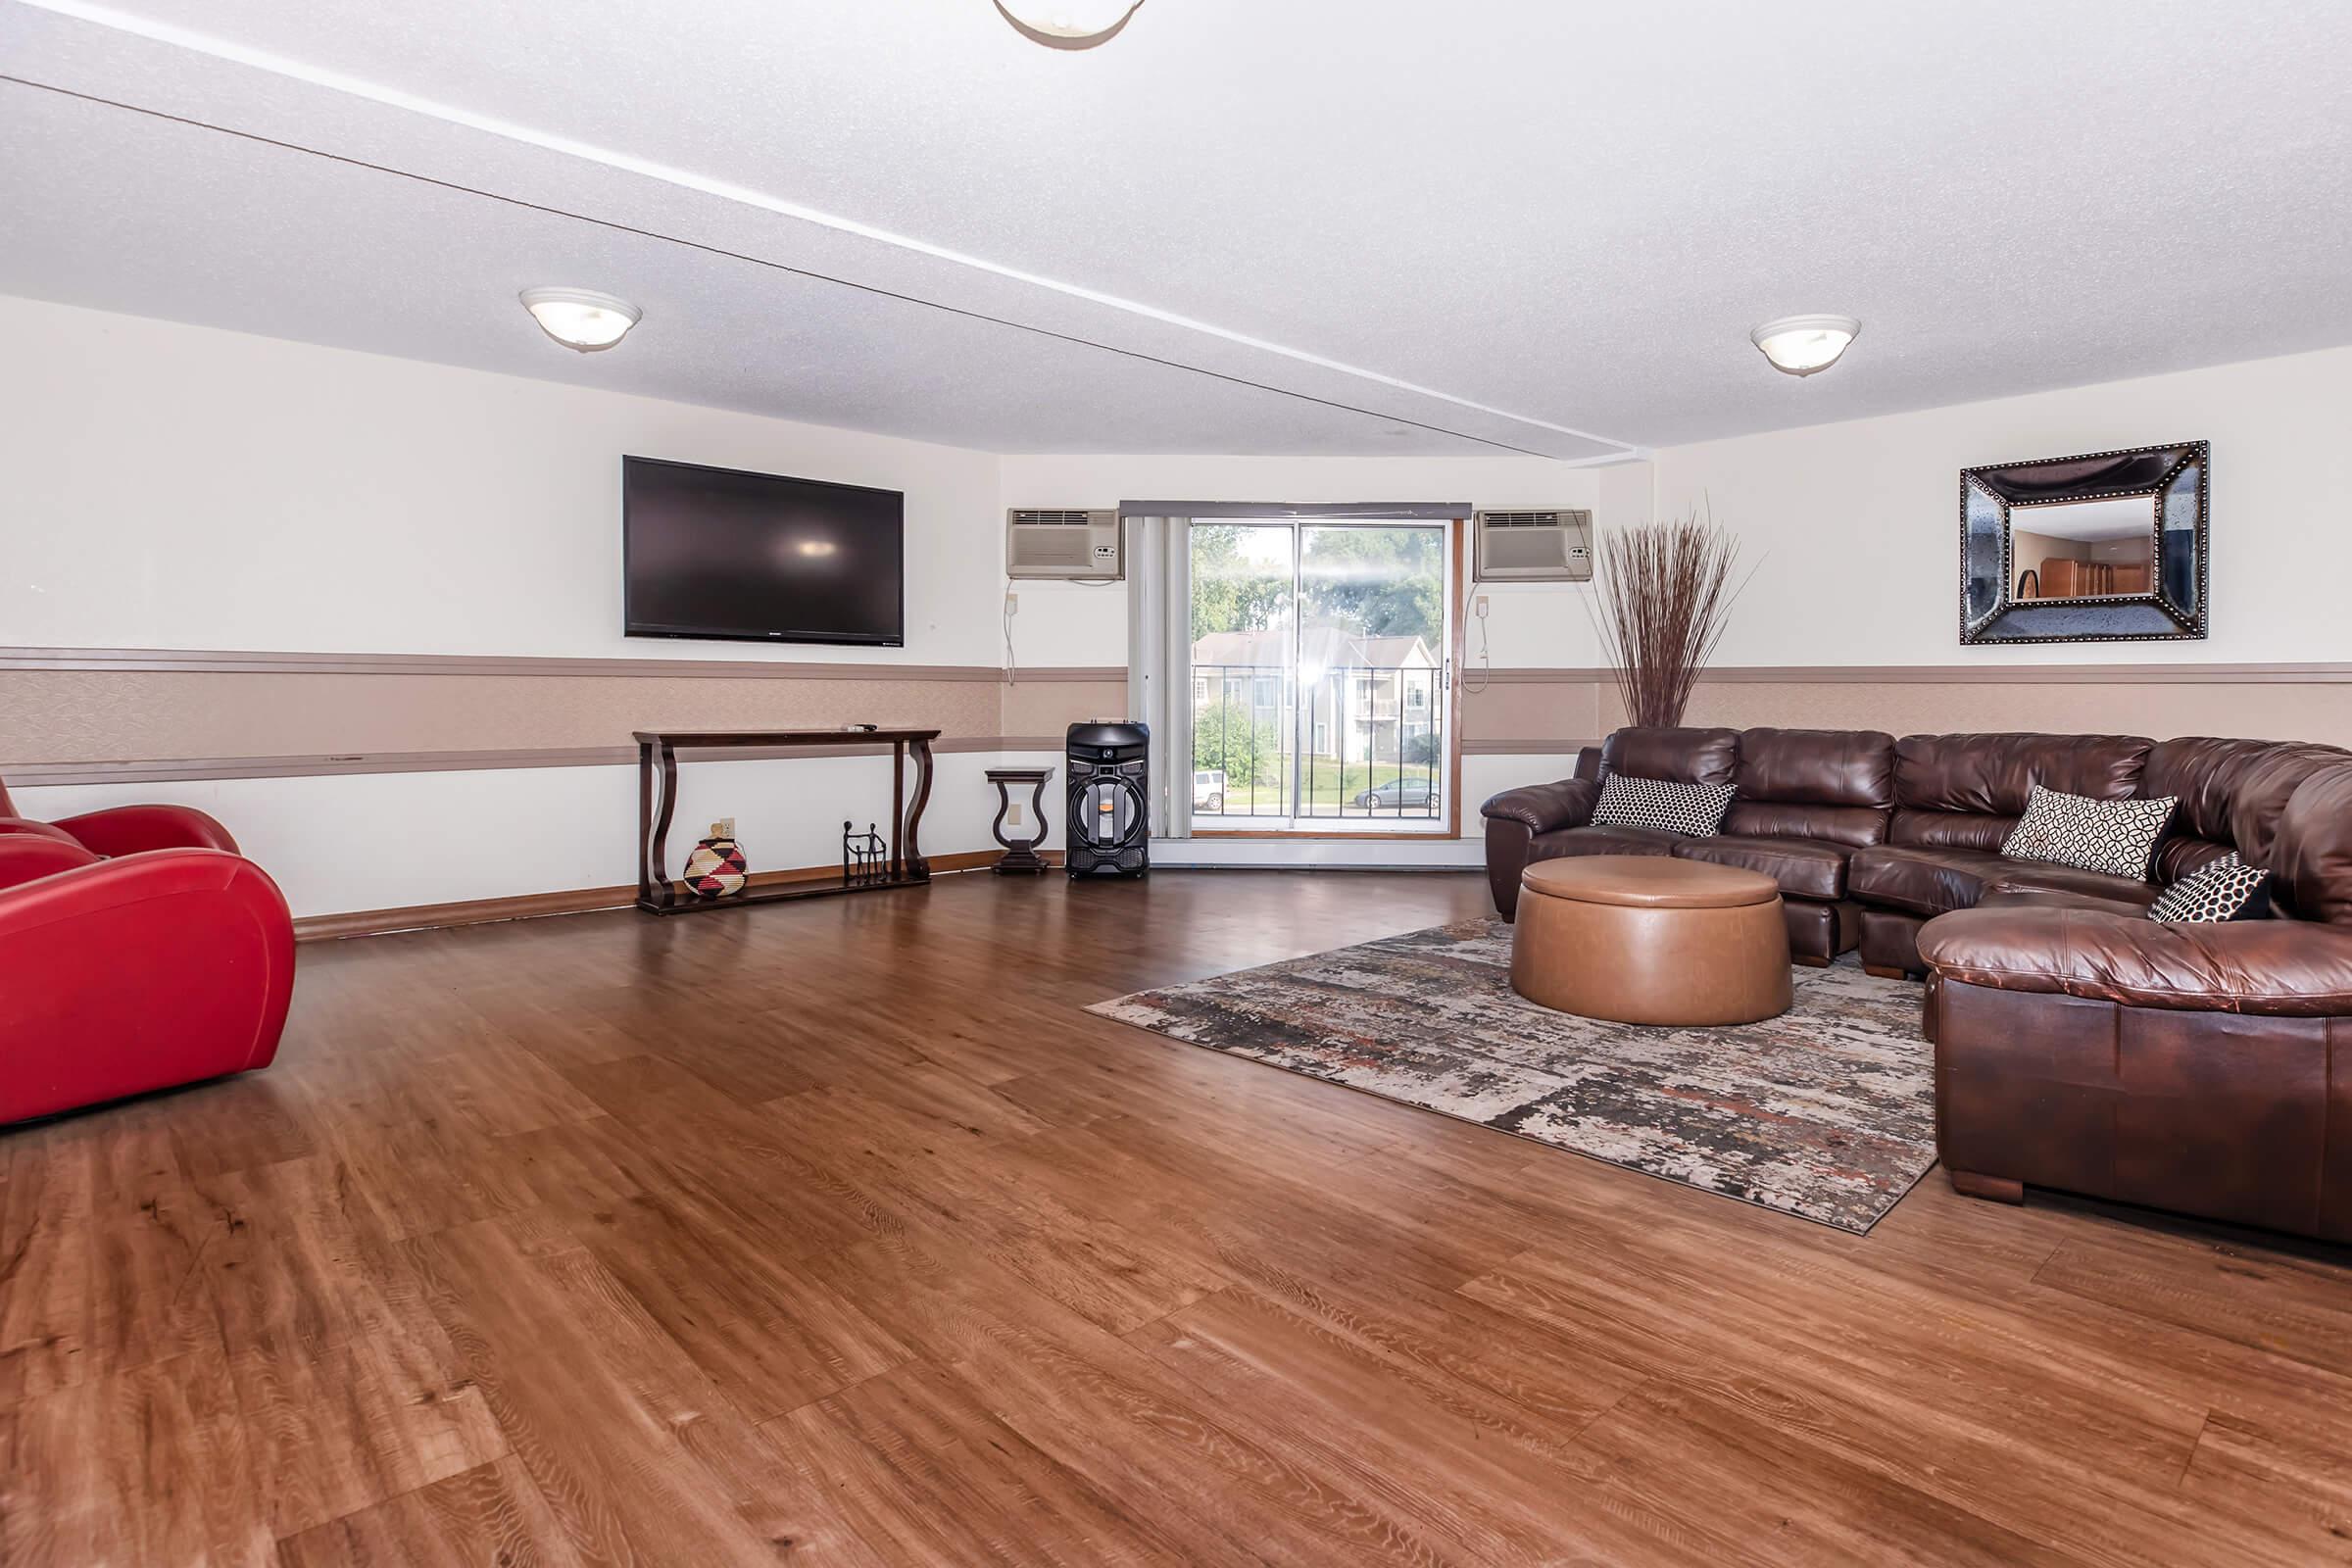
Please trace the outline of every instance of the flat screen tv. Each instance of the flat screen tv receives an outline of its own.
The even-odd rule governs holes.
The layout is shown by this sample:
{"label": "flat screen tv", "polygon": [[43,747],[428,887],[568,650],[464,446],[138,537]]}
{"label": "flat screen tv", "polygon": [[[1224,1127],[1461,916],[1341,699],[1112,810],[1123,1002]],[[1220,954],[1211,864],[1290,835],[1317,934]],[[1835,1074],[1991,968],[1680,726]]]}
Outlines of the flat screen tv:
{"label": "flat screen tv", "polygon": [[626,456],[623,476],[625,631],[632,636],[890,646],[904,646],[904,496],[899,492]]}

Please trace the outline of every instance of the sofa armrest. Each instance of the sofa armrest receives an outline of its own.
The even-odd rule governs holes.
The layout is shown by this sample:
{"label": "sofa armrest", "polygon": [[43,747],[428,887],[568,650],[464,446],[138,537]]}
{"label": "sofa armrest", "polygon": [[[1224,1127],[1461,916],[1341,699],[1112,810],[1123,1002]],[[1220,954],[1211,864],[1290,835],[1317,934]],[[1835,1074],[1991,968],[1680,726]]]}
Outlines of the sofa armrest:
{"label": "sofa armrest", "polygon": [[0,832],[0,891],[66,871],[100,862],[100,857],[61,836]]}
{"label": "sofa armrest", "polygon": [[1939,978],[2001,990],[2057,994],[2144,1007],[2283,1016],[2352,1016],[2352,929],[2296,919],[2268,919],[2210,924],[2171,924],[2100,910],[2008,906],[1954,911],[1929,921],[1917,939],[1922,958]]}
{"label": "sofa armrest", "polygon": [[12,836],[24,836],[39,837],[78,847],[80,842],[71,834],[53,824],[18,817],[0,816],[0,840]]}
{"label": "sofa armrest", "polygon": [[113,857],[163,849],[189,848],[238,853],[236,841],[217,819],[198,809],[172,805],[143,805],[109,808],[64,819],[52,824],[99,855]]}
{"label": "sofa armrest", "polygon": [[1481,808],[1486,818],[1515,821],[1525,826],[1532,835],[1588,824],[1597,800],[1599,784],[1590,779],[1575,778],[1506,790],[1488,800]]}
{"label": "sofa armrest", "polygon": [[0,891],[0,1124],[265,1065],[272,1058],[287,1013],[293,976],[294,945],[288,908],[273,882],[252,861],[212,850],[173,849],[93,860]]}

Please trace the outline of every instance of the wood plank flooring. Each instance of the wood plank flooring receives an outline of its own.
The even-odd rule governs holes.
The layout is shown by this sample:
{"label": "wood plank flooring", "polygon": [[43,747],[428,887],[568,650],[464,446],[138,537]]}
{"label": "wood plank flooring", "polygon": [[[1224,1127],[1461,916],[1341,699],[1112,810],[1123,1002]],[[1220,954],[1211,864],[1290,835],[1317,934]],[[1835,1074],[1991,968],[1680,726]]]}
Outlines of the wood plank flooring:
{"label": "wood plank flooring", "polygon": [[663,922],[621,911],[307,947],[285,1048],[272,1070],[0,1135],[0,1562],[16,1565],[756,1564],[2269,1564],[2352,1562],[2352,1258],[2331,1251],[2038,1195],[2021,1210],[1957,1199],[1935,1173],[1867,1238],[1852,1237],[1087,1016],[1105,997],[1483,912],[1477,877],[1162,873],[1140,887],[959,877],[906,894]]}

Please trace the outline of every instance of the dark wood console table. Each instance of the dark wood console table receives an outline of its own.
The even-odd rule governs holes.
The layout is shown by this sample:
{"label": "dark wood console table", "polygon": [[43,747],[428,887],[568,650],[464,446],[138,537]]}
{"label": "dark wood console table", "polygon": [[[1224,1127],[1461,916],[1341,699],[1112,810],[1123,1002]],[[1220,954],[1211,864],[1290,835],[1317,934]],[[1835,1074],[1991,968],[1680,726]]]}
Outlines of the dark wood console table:
{"label": "dark wood console table", "polygon": [[[772,901],[918,885],[930,881],[930,866],[918,849],[918,825],[931,791],[934,767],[930,746],[940,733],[937,729],[827,729],[807,730],[633,732],[639,751],[640,813],[640,877],[636,906],[661,915]],[[893,749],[890,857],[878,872],[868,875],[852,873],[766,884],[750,881],[742,891],[710,899],[682,896],[667,871],[666,838],[675,808],[678,750],[850,749],[884,745]],[[911,757],[915,773],[910,805],[906,793],[907,762]]]}

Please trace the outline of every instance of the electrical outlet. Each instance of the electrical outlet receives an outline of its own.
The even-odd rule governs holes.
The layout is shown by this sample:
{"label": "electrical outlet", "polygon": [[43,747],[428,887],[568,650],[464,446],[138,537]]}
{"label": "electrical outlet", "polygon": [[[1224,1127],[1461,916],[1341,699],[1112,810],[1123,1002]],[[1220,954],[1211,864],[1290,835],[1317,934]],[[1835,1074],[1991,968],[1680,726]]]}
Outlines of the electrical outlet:
{"label": "electrical outlet", "polygon": [[1018,802],[1009,804],[1006,818],[1007,825],[1016,827],[1024,825],[1024,808]]}
{"label": "electrical outlet", "polygon": [[731,816],[719,819],[712,824],[712,837],[730,839],[735,838],[736,826],[735,819]]}
{"label": "electrical outlet", "polygon": [[1018,593],[1008,591],[1005,596],[1004,603],[1004,613],[1008,616],[1018,615]]}
{"label": "electrical outlet", "polygon": [[1481,594],[1476,597],[1474,602],[1475,613],[1481,619],[1487,618],[1489,613],[1489,599],[1487,595]]}

